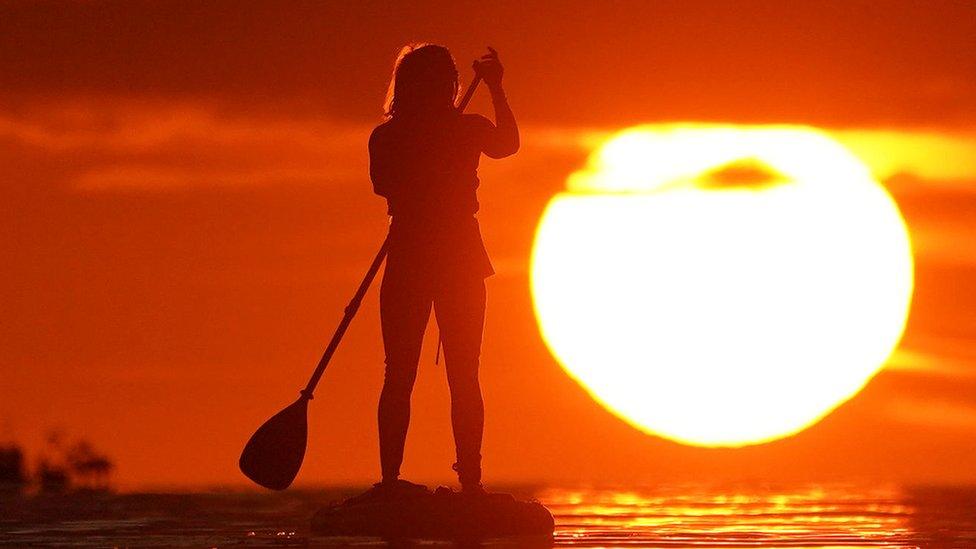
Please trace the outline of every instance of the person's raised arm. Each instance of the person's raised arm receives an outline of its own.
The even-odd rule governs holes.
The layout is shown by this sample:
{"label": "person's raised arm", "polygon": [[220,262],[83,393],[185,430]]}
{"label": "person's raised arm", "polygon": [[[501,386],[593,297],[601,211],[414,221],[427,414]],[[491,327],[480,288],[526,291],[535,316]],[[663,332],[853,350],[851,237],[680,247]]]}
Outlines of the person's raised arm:
{"label": "person's raised arm", "polygon": [[489,53],[474,62],[474,70],[484,81],[489,89],[495,113],[495,124],[487,132],[484,145],[484,153],[491,158],[501,158],[509,156],[518,151],[520,144],[519,132],[514,115],[509,105],[502,85],[503,69],[497,53],[493,48],[489,47]]}

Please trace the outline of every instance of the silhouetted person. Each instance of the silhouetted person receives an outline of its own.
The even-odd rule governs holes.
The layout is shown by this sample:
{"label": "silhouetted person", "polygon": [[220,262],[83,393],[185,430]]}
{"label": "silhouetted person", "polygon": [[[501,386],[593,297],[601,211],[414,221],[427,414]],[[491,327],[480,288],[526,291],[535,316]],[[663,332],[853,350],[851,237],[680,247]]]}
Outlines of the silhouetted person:
{"label": "silhouetted person", "polygon": [[370,175],[375,192],[387,199],[391,222],[390,245],[380,296],[382,333],[385,351],[385,378],[378,411],[382,480],[375,489],[383,490],[407,484],[398,480],[410,414],[410,398],[416,376],[424,332],[433,308],[442,338],[451,399],[451,412],[457,460],[454,466],[464,492],[481,493],[481,450],[484,410],[478,375],[486,299],[485,278],[494,274],[475,215],[479,208],[476,192],[479,182],[477,170],[481,154],[498,159],[514,154],[520,146],[517,125],[502,88],[503,68],[494,49],[474,64],[489,89],[495,112],[495,123],[477,114],[459,114],[454,106],[459,89],[457,68],[449,51],[440,45],[405,46],[397,60],[386,103],[386,121],[374,130],[369,140]]}

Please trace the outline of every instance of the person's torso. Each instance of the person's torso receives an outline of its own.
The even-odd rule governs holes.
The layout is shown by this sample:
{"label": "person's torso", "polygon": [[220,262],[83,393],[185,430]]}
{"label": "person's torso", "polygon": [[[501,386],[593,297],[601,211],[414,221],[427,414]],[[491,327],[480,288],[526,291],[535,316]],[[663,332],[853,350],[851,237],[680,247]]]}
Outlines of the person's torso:
{"label": "person's torso", "polygon": [[474,126],[465,116],[455,115],[434,119],[404,120],[394,119],[387,123],[384,134],[382,153],[390,176],[389,214],[396,218],[434,222],[439,219],[449,221],[453,218],[473,215],[478,211],[477,190],[479,182],[477,172],[481,149]]}
{"label": "person's torso", "polygon": [[480,276],[489,276],[493,271],[483,243],[475,214],[478,210],[477,191],[479,183],[477,172],[481,149],[473,124],[462,115],[436,120],[391,120],[385,129],[380,154],[384,155],[390,193],[387,198],[392,221],[389,266],[418,273],[476,273]]}

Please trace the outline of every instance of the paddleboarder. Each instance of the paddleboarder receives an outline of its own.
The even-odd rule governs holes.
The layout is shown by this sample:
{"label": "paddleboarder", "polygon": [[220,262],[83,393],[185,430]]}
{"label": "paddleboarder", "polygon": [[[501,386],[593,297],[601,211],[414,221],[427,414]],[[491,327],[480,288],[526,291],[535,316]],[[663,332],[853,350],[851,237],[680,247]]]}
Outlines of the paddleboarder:
{"label": "paddleboarder", "polygon": [[415,485],[399,479],[410,414],[410,398],[417,372],[423,337],[432,309],[440,331],[451,398],[451,416],[456,448],[456,469],[463,493],[482,494],[481,450],[484,419],[484,407],[478,376],[486,300],[485,279],[494,272],[484,245],[476,216],[479,160],[482,154],[495,159],[512,155],[519,149],[519,131],[502,85],[503,67],[494,48],[473,64],[476,73],[489,88],[495,114],[495,123],[478,114],[461,114],[454,108],[459,89],[458,72],[451,53],[443,46],[426,44],[403,47],[396,62],[385,105],[386,121],[375,128],[369,140],[369,170],[374,192],[386,199],[391,222],[388,254],[380,294],[380,309],[385,358],[385,377],[378,408],[378,418],[382,479],[370,492],[379,493],[409,489]]}

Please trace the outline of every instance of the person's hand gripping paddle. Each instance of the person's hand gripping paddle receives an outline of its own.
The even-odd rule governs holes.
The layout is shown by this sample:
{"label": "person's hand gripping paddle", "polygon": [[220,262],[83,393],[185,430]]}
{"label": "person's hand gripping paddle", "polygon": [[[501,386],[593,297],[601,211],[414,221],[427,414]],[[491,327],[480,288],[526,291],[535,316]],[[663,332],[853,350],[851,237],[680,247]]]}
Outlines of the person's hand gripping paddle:
{"label": "person's hand gripping paddle", "polygon": [[[239,460],[239,468],[250,479],[263,487],[275,490],[282,490],[290,486],[299,471],[303,461],[307,443],[307,402],[313,398],[313,392],[349,325],[359,308],[362,300],[385,258],[388,250],[388,237],[377,254],[353,298],[345,309],[345,313],[324,353],[307,384],[296,401],[268,420],[254,433],[245,446]],[[456,107],[460,113],[464,110],[481,80],[481,75],[477,73]]]}

